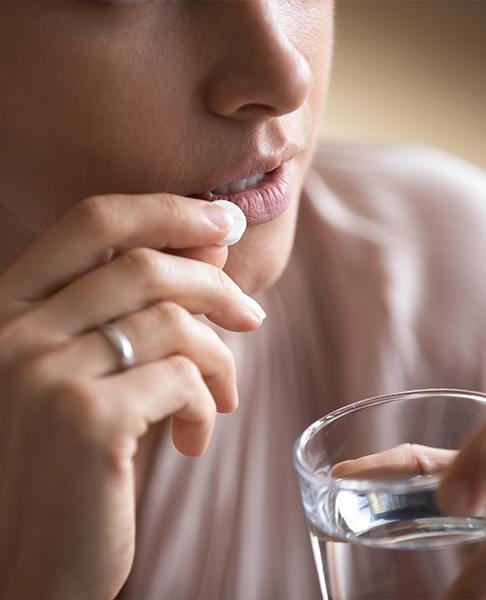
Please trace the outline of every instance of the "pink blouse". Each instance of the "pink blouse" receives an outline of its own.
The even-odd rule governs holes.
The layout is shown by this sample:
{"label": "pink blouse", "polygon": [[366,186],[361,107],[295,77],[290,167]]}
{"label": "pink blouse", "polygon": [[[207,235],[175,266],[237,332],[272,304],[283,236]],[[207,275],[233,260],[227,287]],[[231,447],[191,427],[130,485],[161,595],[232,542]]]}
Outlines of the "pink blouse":
{"label": "pink blouse", "polygon": [[[138,517],[136,554],[133,569],[119,597],[135,600],[284,600],[307,600],[320,598],[308,533],[292,459],[292,446],[298,435],[309,423],[339,406],[374,395],[423,387],[446,387],[485,390],[486,250],[486,172],[462,159],[433,148],[369,140],[325,141],[319,146],[305,182],[293,251],[285,272],[272,288],[255,296],[269,315],[260,330],[250,333],[235,333],[213,326],[236,356],[240,406],[233,415],[220,415],[207,453],[200,459],[185,458],[172,447],[169,435],[162,435]],[[453,555],[447,565],[425,565],[419,560],[409,566],[418,582],[441,577],[453,577]]]}

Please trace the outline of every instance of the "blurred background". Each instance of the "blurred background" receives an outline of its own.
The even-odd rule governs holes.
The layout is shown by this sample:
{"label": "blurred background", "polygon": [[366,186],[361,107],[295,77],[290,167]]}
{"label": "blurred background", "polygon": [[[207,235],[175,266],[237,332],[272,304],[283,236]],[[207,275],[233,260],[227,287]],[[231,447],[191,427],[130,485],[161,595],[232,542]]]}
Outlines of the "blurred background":
{"label": "blurred background", "polygon": [[325,137],[359,136],[424,143],[455,153],[486,168],[486,0],[336,0],[336,32],[333,76],[327,107],[322,116],[321,132]]}

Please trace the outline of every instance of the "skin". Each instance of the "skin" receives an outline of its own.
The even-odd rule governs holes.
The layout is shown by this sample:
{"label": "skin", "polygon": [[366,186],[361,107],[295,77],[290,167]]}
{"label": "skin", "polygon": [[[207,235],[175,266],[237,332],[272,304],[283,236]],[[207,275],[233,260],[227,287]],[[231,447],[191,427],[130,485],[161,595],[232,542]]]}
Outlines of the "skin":
{"label": "skin", "polygon": [[[344,461],[332,466],[331,475],[336,478],[352,478],[356,479],[409,477],[419,475],[443,474],[443,479],[438,493],[440,507],[444,513],[461,516],[475,516],[484,518],[484,498],[486,494],[484,480],[486,457],[485,443],[486,435],[486,428],[482,427],[468,440],[461,451],[423,446],[424,445],[405,443],[378,453]],[[444,600],[460,600],[484,598],[486,590],[484,574],[484,566],[486,558],[486,547],[483,543],[478,549],[473,558],[443,596]]]}
{"label": "skin", "polygon": [[307,2],[149,2],[136,0],[108,3],[78,1],[9,0],[0,4],[1,39],[0,76],[2,81],[1,118],[2,139],[1,160],[2,209],[17,219],[1,258],[6,264],[34,236],[82,198],[101,193],[151,193],[163,191],[186,195],[206,190],[207,180],[226,183],[225,174],[248,164],[255,152],[277,157],[293,143],[297,152],[291,207],[280,219],[252,228],[231,251],[224,270],[249,294],[269,286],[276,280],[286,265],[292,244],[300,190],[316,141],[318,118],[327,92],[332,52],[332,6],[329,0]]}
{"label": "skin", "polygon": [[[196,457],[205,450],[213,429],[215,412],[231,412],[238,404],[233,356],[214,332],[191,315],[205,314],[210,321],[232,331],[250,331],[261,325],[242,296],[269,287],[284,270],[293,242],[301,186],[317,137],[318,117],[327,92],[333,42],[332,3],[328,0],[309,2],[197,2],[6,0],[0,4],[1,155],[0,188],[0,377],[0,473],[0,597],[114,598],[128,575],[134,555],[135,507],[159,425],[171,415],[173,444],[183,453]],[[290,149],[294,152],[290,208],[278,219],[249,229],[242,240],[229,250],[220,244],[228,228],[209,227],[203,215],[204,201],[184,197],[228,182],[228,173],[250,170],[256,154],[278,158]],[[112,319],[133,344],[138,365],[119,373],[114,352],[95,326]],[[45,531],[49,531],[49,551],[45,547]]]}
{"label": "skin", "polygon": [[[0,596],[114,597],[129,573],[134,549],[134,518],[135,476],[148,466],[151,434],[168,415],[173,415],[173,441],[183,453],[199,456],[209,442],[215,409],[227,413],[237,406],[234,369],[225,347],[191,316],[203,312],[216,324],[235,331],[251,331],[261,324],[246,309],[242,291],[252,294],[273,285],[285,268],[293,244],[301,187],[317,141],[318,121],[328,90],[333,44],[333,9],[332,0],[269,0],[201,2],[50,0],[2,0],[0,8],[0,343],[10,351],[0,356],[1,400],[4,448],[0,454],[4,505],[18,508],[0,514]],[[202,227],[202,202],[184,197],[228,182],[227,173],[250,168],[255,154],[278,157],[290,147],[295,151],[290,207],[280,218],[248,229],[240,243],[228,250],[219,244],[226,231]],[[123,317],[139,308],[136,315],[121,321],[143,365],[111,379],[101,378],[115,369],[113,352],[99,333],[85,333],[100,322]],[[168,355],[181,330],[188,342],[176,350],[185,358],[169,364],[159,347],[164,346]],[[79,530],[73,529],[73,507],[87,501],[92,520],[75,520]],[[46,515],[43,490],[51,490],[58,500],[52,523]],[[473,449],[456,463],[473,479],[469,467],[483,455]],[[119,393],[132,388],[134,396],[146,398],[141,409]],[[28,500],[23,496],[22,476],[32,481]],[[48,527],[51,543],[47,554],[41,527]],[[80,297],[91,310],[75,313]],[[141,309],[142,300],[160,307],[151,311]],[[180,399],[187,388],[196,390],[190,399]],[[115,412],[110,399],[116,391],[119,403]],[[136,299],[129,295],[140,288],[146,296]],[[189,284],[175,281],[177,269]],[[168,396],[160,398],[161,376]],[[135,248],[149,248],[150,252],[129,254]],[[76,383],[65,374],[80,372]],[[74,478],[66,478],[67,461]],[[21,528],[26,513],[31,520]],[[120,305],[125,296],[132,304]]]}

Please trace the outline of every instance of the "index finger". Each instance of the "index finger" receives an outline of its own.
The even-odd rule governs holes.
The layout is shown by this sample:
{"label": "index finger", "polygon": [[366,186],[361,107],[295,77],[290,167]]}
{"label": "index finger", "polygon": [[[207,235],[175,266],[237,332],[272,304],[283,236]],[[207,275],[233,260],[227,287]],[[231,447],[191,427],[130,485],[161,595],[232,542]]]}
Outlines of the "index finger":
{"label": "index finger", "polygon": [[430,447],[418,444],[405,443],[378,453],[340,462],[333,466],[330,474],[334,477],[373,478],[414,476],[418,474],[425,475],[441,472],[449,466],[459,452],[454,450]]}
{"label": "index finger", "polygon": [[53,224],[31,243],[0,278],[1,295],[5,299],[20,302],[32,302],[45,298],[87,272],[108,261],[115,255],[130,248],[142,246],[153,249],[198,247],[215,244],[221,241],[231,228],[231,221],[224,209],[204,200],[168,194],[126,195],[115,194],[88,198],[76,205],[58,221]]}

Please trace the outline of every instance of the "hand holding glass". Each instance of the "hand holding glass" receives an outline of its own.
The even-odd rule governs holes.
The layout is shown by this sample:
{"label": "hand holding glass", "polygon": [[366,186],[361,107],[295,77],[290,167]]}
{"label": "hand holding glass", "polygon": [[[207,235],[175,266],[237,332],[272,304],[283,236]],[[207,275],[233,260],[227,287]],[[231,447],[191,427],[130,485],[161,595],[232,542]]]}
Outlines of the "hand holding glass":
{"label": "hand holding glass", "polygon": [[445,514],[439,508],[437,494],[442,472],[451,464],[462,444],[486,417],[486,395],[475,392],[448,390],[421,390],[374,398],[344,407],[324,417],[306,429],[297,441],[294,450],[294,460],[299,476],[304,507],[310,529],[311,541],[323,598],[331,600],[437,599],[444,595],[486,535],[486,521],[480,513],[462,517]]}

